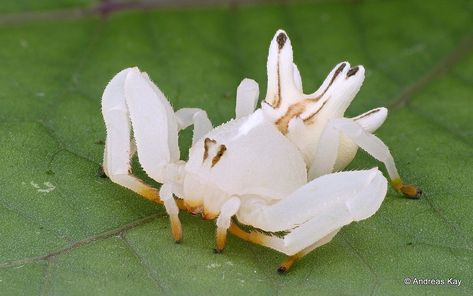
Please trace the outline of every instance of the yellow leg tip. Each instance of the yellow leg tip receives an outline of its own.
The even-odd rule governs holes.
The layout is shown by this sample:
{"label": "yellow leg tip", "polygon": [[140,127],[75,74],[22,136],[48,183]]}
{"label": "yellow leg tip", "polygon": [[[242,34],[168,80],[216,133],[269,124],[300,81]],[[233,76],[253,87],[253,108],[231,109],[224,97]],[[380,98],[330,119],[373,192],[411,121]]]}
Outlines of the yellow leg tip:
{"label": "yellow leg tip", "polygon": [[413,185],[403,185],[400,189],[401,192],[407,197],[413,199],[418,199],[420,198],[422,194],[422,190],[419,188]]}
{"label": "yellow leg tip", "polygon": [[294,264],[299,258],[300,257],[296,254],[297,255],[290,256],[285,259],[280,265],[277,270],[278,273],[283,274],[287,272]]}
{"label": "yellow leg tip", "polygon": [[216,245],[215,252],[217,253],[221,253],[225,247],[226,243],[226,239],[227,231],[228,230],[224,229],[217,228],[216,239]]}
{"label": "yellow leg tip", "polygon": [[403,183],[400,178],[396,178],[391,181],[392,186],[398,191],[402,193],[407,197],[413,199],[418,199],[420,198],[422,194],[422,190],[414,185],[404,184]]}
{"label": "yellow leg tip", "polygon": [[177,215],[175,216],[170,216],[171,225],[171,229],[172,235],[176,243],[180,243],[182,240],[182,228],[181,224]]}

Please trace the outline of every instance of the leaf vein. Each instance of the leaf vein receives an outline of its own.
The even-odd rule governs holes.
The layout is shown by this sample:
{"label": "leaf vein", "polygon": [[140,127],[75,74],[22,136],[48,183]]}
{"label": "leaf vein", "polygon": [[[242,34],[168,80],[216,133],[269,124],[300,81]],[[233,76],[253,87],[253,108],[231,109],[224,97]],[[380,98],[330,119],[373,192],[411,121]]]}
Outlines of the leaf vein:
{"label": "leaf vein", "polygon": [[130,230],[154,221],[154,220],[164,216],[163,214],[154,214],[146,217],[142,218],[108,231],[103,232],[99,234],[92,236],[86,238],[75,242],[64,248],[52,251],[44,255],[23,258],[21,259],[11,260],[0,262],[0,268],[7,268],[14,267],[46,260],[58,256],[94,242],[104,240],[111,237],[118,235]]}

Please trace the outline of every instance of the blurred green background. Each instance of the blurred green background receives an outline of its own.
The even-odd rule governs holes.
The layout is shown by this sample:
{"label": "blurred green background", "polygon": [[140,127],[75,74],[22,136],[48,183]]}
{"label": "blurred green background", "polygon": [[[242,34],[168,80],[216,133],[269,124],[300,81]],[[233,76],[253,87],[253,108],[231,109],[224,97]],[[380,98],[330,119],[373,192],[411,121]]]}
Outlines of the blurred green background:
{"label": "blurred green background", "polygon": [[[427,295],[473,295],[473,184],[473,91],[473,0],[445,1],[288,1],[282,2],[220,1],[164,1],[24,0],[0,2],[0,218],[0,295]],[[265,64],[269,42],[277,28],[284,28],[292,40],[295,61],[301,72],[306,93],[314,91],[334,65],[344,59],[367,68],[365,84],[348,111],[350,117],[381,105],[391,108],[388,120],[376,134],[390,147],[402,177],[424,189],[424,196],[418,201],[406,200],[391,189],[379,212],[368,220],[345,227],[332,242],[316,250],[301,261],[286,275],[276,274],[276,267],[285,256],[274,251],[230,237],[226,251],[220,255],[213,254],[215,223],[182,213],[184,241],[180,246],[173,243],[164,209],[140,198],[135,194],[95,175],[102,158],[105,130],[100,111],[100,97],[107,82],[121,69],[137,65],[152,77],[177,109],[183,107],[203,107],[216,126],[233,117],[236,86],[245,76],[257,80],[264,95],[266,82]],[[460,286],[404,285],[405,277],[424,279],[463,280]],[[367,168],[381,165],[360,151],[349,169]],[[191,132],[184,131],[181,140],[184,159],[190,142]],[[134,164],[135,173],[143,177],[138,164]]]}

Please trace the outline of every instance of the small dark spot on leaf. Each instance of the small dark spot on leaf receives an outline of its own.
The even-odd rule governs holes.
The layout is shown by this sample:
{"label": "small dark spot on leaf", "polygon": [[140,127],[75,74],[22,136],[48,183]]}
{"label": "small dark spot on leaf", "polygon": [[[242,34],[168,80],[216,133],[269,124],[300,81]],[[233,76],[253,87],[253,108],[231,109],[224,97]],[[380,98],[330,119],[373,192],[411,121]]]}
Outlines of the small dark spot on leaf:
{"label": "small dark spot on leaf", "polygon": [[48,175],[55,175],[54,171],[50,170],[47,170],[46,173]]}
{"label": "small dark spot on leaf", "polygon": [[408,242],[408,243],[405,244],[409,246],[413,245],[413,243],[412,242]]}
{"label": "small dark spot on leaf", "polygon": [[105,145],[105,141],[103,140],[99,140],[95,142],[95,144],[100,145]]}

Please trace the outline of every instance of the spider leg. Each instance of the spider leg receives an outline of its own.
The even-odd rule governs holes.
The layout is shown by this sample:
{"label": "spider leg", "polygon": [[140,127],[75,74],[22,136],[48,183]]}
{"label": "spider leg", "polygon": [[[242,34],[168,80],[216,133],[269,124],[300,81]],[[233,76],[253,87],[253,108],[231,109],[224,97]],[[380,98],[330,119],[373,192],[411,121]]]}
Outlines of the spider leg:
{"label": "spider leg", "polygon": [[315,243],[304,249],[295,254],[296,255],[289,256],[280,264],[277,270],[280,273],[284,273],[290,269],[293,265],[303,257],[311,252],[317,248],[325,244],[330,242],[333,238],[339,231],[341,229],[337,229],[332,232],[328,234],[324,237]]}
{"label": "spider leg", "polygon": [[355,122],[359,124],[363,129],[370,133],[374,132],[383,124],[386,119],[388,114],[388,110],[383,107],[379,107],[381,108],[376,108],[362,114],[356,117],[352,118]]}
{"label": "spider leg", "polygon": [[258,229],[247,233],[234,224],[229,229],[231,233],[245,240],[277,250],[290,256],[279,268],[287,270],[296,261],[316,248],[330,241],[340,228],[354,221],[363,220],[373,215],[379,208],[386,194],[387,188],[387,181],[378,169],[374,168],[366,171],[355,171],[335,173],[323,176],[314,180],[300,188],[285,198],[271,205],[264,204],[260,199],[248,199],[242,204],[241,209],[237,214],[237,218],[241,223],[253,226]]}
{"label": "spider leg", "polygon": [[[277,270],[280,273],[284,273],[290,269],[293,265],[303,257],[311,252],[317,248],[331,241],[333,237],[337,234],[340,229],[337,229],[324,237],[315,243],[293,255],[289,256],[283,261],[280,264]],[[231,234],[243,240],[269,247],[269,244],[263,244],[264,240],[259,239],[255,237],[252,233],[242,230],[237,224],[232,224],[228,230]],[[258,236],[264,235],[263,233]]]}
{"label": "spider leg", "polygon": [[219,253],[222,252],[225,246],[226,242],[227,231],[231,224],[231,218],[235,215],[238,210],[240,206],[240,198],[234,196],[228,200],[224,203],[222,207],[219,215],[216,222],[217,227],[216,234],[216,247],[215,251]]}
{"label": "spider leg", "polygon": [[[118,73],[107,86],[102,97],[102,110],[107,130],[107,134],[104,157],[104,171],[110,178],[114,182],[132,190],[143,196],[147,199],[157,203],[164,204],[170,216],[173,234],[179,233],[180,226],[177,216],[178,207],[183,207],[182,202],[169,197],[170,189],[178,191],[176,186],[166,185],[180,182],[183,163],[179,161],[179,149],[177,143],[177,123],[171,105],[158,88],[148,77],[145,73],[141,73],[137,68],[128,68]],[[140,163],[146,173],[155,180],[163,184],[163,192],[166,192],[164,202],[160,197],[158,190],[148,185],[131,174],[130,160],[134,152],[134,143],[136,143],[136,149]],[[180,240],[180,236],[175,236],[176,240]],[[133,130],[134,139],[130,138]]]}
{"label": "spider leg", "polygon": [[[366,130],[353,119],[340,118],[330,120],[322,133],[320,140],[324,145],[319,145],[312,166],[309,171],[310,178],[314,178],[328,172],[332,171],[338,155],[338,150],[341,149],[338,141],[342,135],[367,152],[376,159],[384,163],[385,165],[393,187],[408,197],[413,198],[419,198],[422,192],[416,186],[404,184],[399,175],[393,158],[387,146],[377,137]],[[369,120],[365,119],[361,124],[368,124]],[[376,119],[369,123],[375,127]]]}
{"label": "spider leg", "polygon": [[255,110],[259,95],[259,87],[256,81],[246,78],[242,80],[237,89],[236,100],[236,109],[235,111],[236,115],[236,119],[252,114]]}
{"label": "spider leg", "polygon": [[303,92],[302,80],[300,72],[296,64],[294,62],[293,65],[293,78],[296,89],[299,90],[300,93],[304,93]]}
{"label": "spider leg", "polygon": [[183,108],[178,110],[175,114],[179,130],[182,130],[192,125],[194,126],[193,133],[192,144],[196,143],[200,139],[212,129],[212,124],[209,119],[207,113],[203,110],[199,108]]}
{"label": "spider leg", "polygon": [[[300,91],[301,86],[300,75],[293,63],[293,52],[290,40],[285,31],[281,30],[278,30],[272,40],[269,49],[267,63],[267,75],[268,81],[265,102],[273,108],[276,109],[285,109],[290,105],[300,100],[303,95]],[[296,69],[297,73],[293,73]]]}
{"label": "spider leg", "polygon": [[[340,132],[335,131],[333,127],[334,126],[326,125],[319,139],[319,143],[323,143],[323,146],[319,146],[312,161],[309,172],[309,176],[311,180],[319,176],[339,170],[343,169],[352,161],[356,154],[358,147],[351,141],[344,136],[340,137]],[[352,119],[368,132],[372,133],[382,125],[387,116],[387,108],[376,108],[353,118]],[[343,153],[341,156],[339,152],[341,144],[343,145],[342,149]],[[339,143],[341,139],[343,143]]]}
{"label": "spider leg", "polygon": [[102,100],[102,110],[107,130],[107,136],[105,146],[103,168],[105,173],[112,181],[125,187],[139,194],[145,198],[153,202],[163,204],[159,196],[158,190],[146,184],[141,180],[130,173],[131,169],[130,160],[136,150],[136,146],[130,137],[131,131],[131,124],[125,99],[124,87],[125,81],[130,69],[125,69],[117,74],[110,82],[105,89]]}

